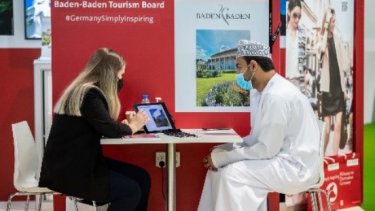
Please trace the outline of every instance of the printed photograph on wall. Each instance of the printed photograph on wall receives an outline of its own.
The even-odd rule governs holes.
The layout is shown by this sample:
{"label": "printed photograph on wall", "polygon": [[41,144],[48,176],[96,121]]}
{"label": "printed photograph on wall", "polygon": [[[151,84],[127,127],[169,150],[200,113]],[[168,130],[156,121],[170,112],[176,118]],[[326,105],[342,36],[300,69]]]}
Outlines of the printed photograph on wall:
{"label": "printed photograph on wall", "polygon": [[249,88],[250,84],[237,75],[235,65],[237,46],[240,40],[249,39],[269,45],[269,9],[270,1],[266,0],[238,0],[234,1],[202,0],[197,1],[187,0],[175,0],[175,14],[174,18],[175,42],[175,108],[177,112],[249,112]]}
{"label": "printed photograph on wall", "polygon": [[12,35],[14,34],[13,13],[13,0],[0,0],[0,35]]}
{"label": "printed photograph on wall", "polygon": [[51,5],[50,0],[24,0],[25,16],[25,39],[42,39],[43,25],[47,25],[50,24],[51,8],[50,3]]}
{"label": "printed photograph on wall", "polygon": [[318,117],[326,123],[325,146],[325,156],[331,156],[349,153],[353,151],[353,114],[352,110],[353,92],[353,46],[354,24],[354,0],[287,0],[286,5],[286,77],[293,83],[309,98],[310,102]]}
{"label": "printed photograph on wall", "polygon": [[238,40],[245,39],[250,39],[250,31],[244,30],[196,30],[196,97],[196,106],[249,106],[249,92],[250,88],[248,83],[242,81],[236,80],[236,57]]}

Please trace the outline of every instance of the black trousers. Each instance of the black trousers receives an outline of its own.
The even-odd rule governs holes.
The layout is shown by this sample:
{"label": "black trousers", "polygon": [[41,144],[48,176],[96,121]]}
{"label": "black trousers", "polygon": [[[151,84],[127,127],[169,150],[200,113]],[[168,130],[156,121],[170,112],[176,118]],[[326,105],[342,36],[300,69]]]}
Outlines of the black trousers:
{"label": "black trousers", "polygon": [[151,182],[149,174],[142,168],[134,165],[113,160],[107,158],[108,165],[110,169],[110,189],[109,200],[110,204],[108,210],[109,211],[147,211],[148,200]]}

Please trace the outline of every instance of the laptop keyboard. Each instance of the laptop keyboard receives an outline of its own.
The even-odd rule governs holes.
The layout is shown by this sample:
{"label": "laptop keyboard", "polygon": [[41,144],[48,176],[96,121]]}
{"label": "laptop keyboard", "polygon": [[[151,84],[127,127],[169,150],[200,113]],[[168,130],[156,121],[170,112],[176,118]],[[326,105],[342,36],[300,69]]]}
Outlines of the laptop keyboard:
{"label": "laptop keyboard", "polygon": [[178,129],[174,130],[169,130],[163,131],[163,133],[169,136],[180,137],[180,138],[185,137],[198,137],[195,134],[184,132]]}

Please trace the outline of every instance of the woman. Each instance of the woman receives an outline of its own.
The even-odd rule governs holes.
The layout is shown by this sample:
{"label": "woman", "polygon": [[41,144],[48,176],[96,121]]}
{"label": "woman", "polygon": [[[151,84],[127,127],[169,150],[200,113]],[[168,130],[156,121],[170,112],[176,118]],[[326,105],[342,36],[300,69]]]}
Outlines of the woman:
{"label": "woman", "polygon": [[299,79],[303,72],[303,67],[304,63],[303,63],[305,52],[304,45],[305,39],[304,30],[300,27],[299,23],[301,19],[301,14],[302,10],[301,1],[299,0],[289,0],[288,6],[287,17],[286,45],[286,77],[294,84],[298,86],[301,84]]}
{"label": "woman", "polygon": [[343,122],[344,118],[343,114],[345,110],[345,93],[346,91],[344,70],[349,69],[346,61],[345,60],[347,57],[344,50],[339,36],[334,33],[336,24],[335,9],[328,9],[323,16],[321,32],[320,36],[321,40],[318,44],[318,52],[320,57],[321,67],[320,90],[322,93],[322,115],[326,124],[325,145],[325,151],[327,148],[332,124],[334,129],[333,143],[329,155],[337,155],[339,150],[339,146],[341,139]]}
{"label": "woman", "polygon": [[99,203],[110,203],[108,211],[147,210],[147,204],[150,186],[150,177],[144,169],[133,165],[112,160],[103,156],[100,140],[102,136],[116,138],[132,134],[141,129],[148,120],[144,111],[140,111],[127,120],[122,121],[122,123],[116,122],[120,111],[120,105],[118,93],[123,84],[122,77],[125,71],[125,60],[111,49],[103,48],[97,50],[91,57],[84,69],[68,87],[58,101],[55,107],[55,115],[47,143],[42,165],[40,181],[39,185],[72,196]]}

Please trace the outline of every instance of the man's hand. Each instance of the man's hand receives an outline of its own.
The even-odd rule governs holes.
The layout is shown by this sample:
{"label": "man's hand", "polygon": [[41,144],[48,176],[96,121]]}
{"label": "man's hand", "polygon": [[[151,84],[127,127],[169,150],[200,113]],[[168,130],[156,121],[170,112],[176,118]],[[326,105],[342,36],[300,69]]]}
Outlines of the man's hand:
{"label": "man's hand", "polygon": [[214,165],[212,161],[211,155],[210,154],[206,156],[203,158],[204,167],[208,169],[213,171],[217,171],[218,170]]}

